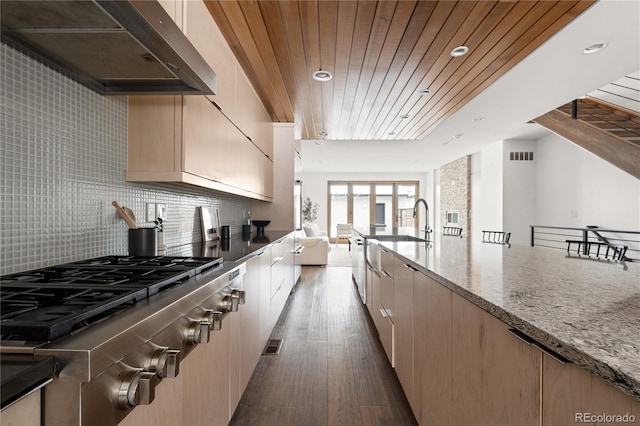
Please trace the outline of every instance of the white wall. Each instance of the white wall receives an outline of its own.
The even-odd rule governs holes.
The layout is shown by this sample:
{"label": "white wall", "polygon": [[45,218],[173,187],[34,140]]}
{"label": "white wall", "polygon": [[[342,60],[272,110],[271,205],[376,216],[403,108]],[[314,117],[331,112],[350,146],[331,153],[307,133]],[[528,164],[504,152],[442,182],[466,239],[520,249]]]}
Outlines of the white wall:
{"label": "white wall", "polygon": [[551,135],[537,141],[536,176],[536,224],[575,227],[591,225],[623,230],[640,230],[640,180],[632,176],[581,148],[556,135]]}
{"label": "white wall", "polygon": [[503,144],[503,230],[511,233],[510,243],[524,245],[530,244],[530,226],[536,222],[535,212],[536,208],[536,161],[510,160],[510,152],[533,152],[536,160],[536,142],[532,140],[506,140]]}
{"label": "white wall", "polygon": [[471,202],[469,214],[470,224],[470,235],[477,235],[481,228],[481,184],[482,172],[481,168],[482,162],[482,158],[480,153],[471,155],[471,169],[470,173],[471,195]]}
{"label": "white wall", "polygon": [[481,177],[479,223],[480,228],[475,231],[488,230],[494,230],[498,231],[503,229],[503,142],[501,141],[486,148],[481,151]]}
{"label": "white wall", "polygon": [[[616,167],[561,137],[552,134],[536,141],[512,140],[498,142],[486,148],[472,157],[472,229],[476,224],[482,229],[506,230],[512,233],[511,240],[513,244],[529,245],[529,225],[540,225],[570,227],[583,227],[591,225],[620,230],[640,230],[640,180],[622,171]],[[510,151],[533,151],[535,160],[531,162],[508,160]],[[479,168],[480,174],[473,172]]]}

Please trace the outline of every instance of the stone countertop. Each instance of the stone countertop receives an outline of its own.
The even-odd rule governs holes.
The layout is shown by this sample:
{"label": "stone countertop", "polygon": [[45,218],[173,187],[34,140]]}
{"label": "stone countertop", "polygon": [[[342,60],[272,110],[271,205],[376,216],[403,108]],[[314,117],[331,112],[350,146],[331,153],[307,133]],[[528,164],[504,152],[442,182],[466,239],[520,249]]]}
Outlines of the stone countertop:
{"label": "stone countertop", "polygon": [[381,245],[391,250],[408,263],[451,290],[566,358],[599,376],[640,400],[640,264],[627,262],[626,269],[621,264],[580,258],[567,258],[564,251],[513,245],[510,247],[448,236],[436,237],[434,243],[380,241]]}
{"label": "stone countertop", "polygon": [[31,391],[47,383],[56,374],[56,367],[54,357],[39,357],[28,354],[15,354],[1,353],[0,358],[1,396],[0,407],[4,408],[27,394]]}
{"label": "stone countertop", "polygon": [[231,239],[205,242],[200,241],[195,243],[178,246],[167,249],[165,255],[178,256],[217,257],[222,257],[225,262],[236,262],[245,260],[265,247],[289,235],[292,231],[265,231],[263,235],[257,235],[255,232],[249,235],[239,234],[231,235]]}

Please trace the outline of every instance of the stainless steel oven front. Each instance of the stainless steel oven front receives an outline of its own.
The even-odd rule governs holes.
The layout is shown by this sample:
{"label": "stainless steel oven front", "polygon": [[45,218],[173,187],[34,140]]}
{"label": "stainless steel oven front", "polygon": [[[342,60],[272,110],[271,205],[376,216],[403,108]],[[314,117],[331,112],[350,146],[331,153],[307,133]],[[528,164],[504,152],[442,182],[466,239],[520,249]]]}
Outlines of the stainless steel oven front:
{"label": "stainless steel oven front", "polygon": [[176,287],[139,302],[133,307],[98,324],[35,349],[34,354],[53,356],[64,366],[59,375],[44,390],[43,416],[45,425],[116,425],[136,406],[152,403],[156,385],[163,380],[170,380],[179,374],[180,362],[196,345],[208,343],[210,333],[221,328],[226,315],[233,314],[244,301],[243,276],[247,267],[242,264],[223,273],[216,271],[201,274]]}

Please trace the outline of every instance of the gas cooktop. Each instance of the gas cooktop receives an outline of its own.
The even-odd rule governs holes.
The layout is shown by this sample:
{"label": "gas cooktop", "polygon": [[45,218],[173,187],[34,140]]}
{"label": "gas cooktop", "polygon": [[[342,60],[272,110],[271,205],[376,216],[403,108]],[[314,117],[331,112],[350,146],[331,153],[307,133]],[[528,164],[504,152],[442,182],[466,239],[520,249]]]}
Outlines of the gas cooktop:
{"label": "gas cooktop", "polygon": [[222,264],[223,258],[173,257],[163,256],[149,257],[127,256],[106,256],[43,268],[0,277],[0,332],[2,339],[21,340],[51,341],[94,322],[101,320],[133,305],[137,302],[168,288],[181,284],[196,275]]}

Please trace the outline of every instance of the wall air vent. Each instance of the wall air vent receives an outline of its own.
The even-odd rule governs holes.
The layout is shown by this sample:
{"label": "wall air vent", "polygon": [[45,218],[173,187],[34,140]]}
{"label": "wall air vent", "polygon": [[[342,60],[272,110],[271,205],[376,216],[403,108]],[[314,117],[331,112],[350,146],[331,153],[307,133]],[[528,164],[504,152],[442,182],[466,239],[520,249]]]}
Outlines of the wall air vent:
{"label": "wall air vent", "polygon": [[534,152],[510,152],[510,153],[509,157],[510,161],[533,161],[534,159]]}

